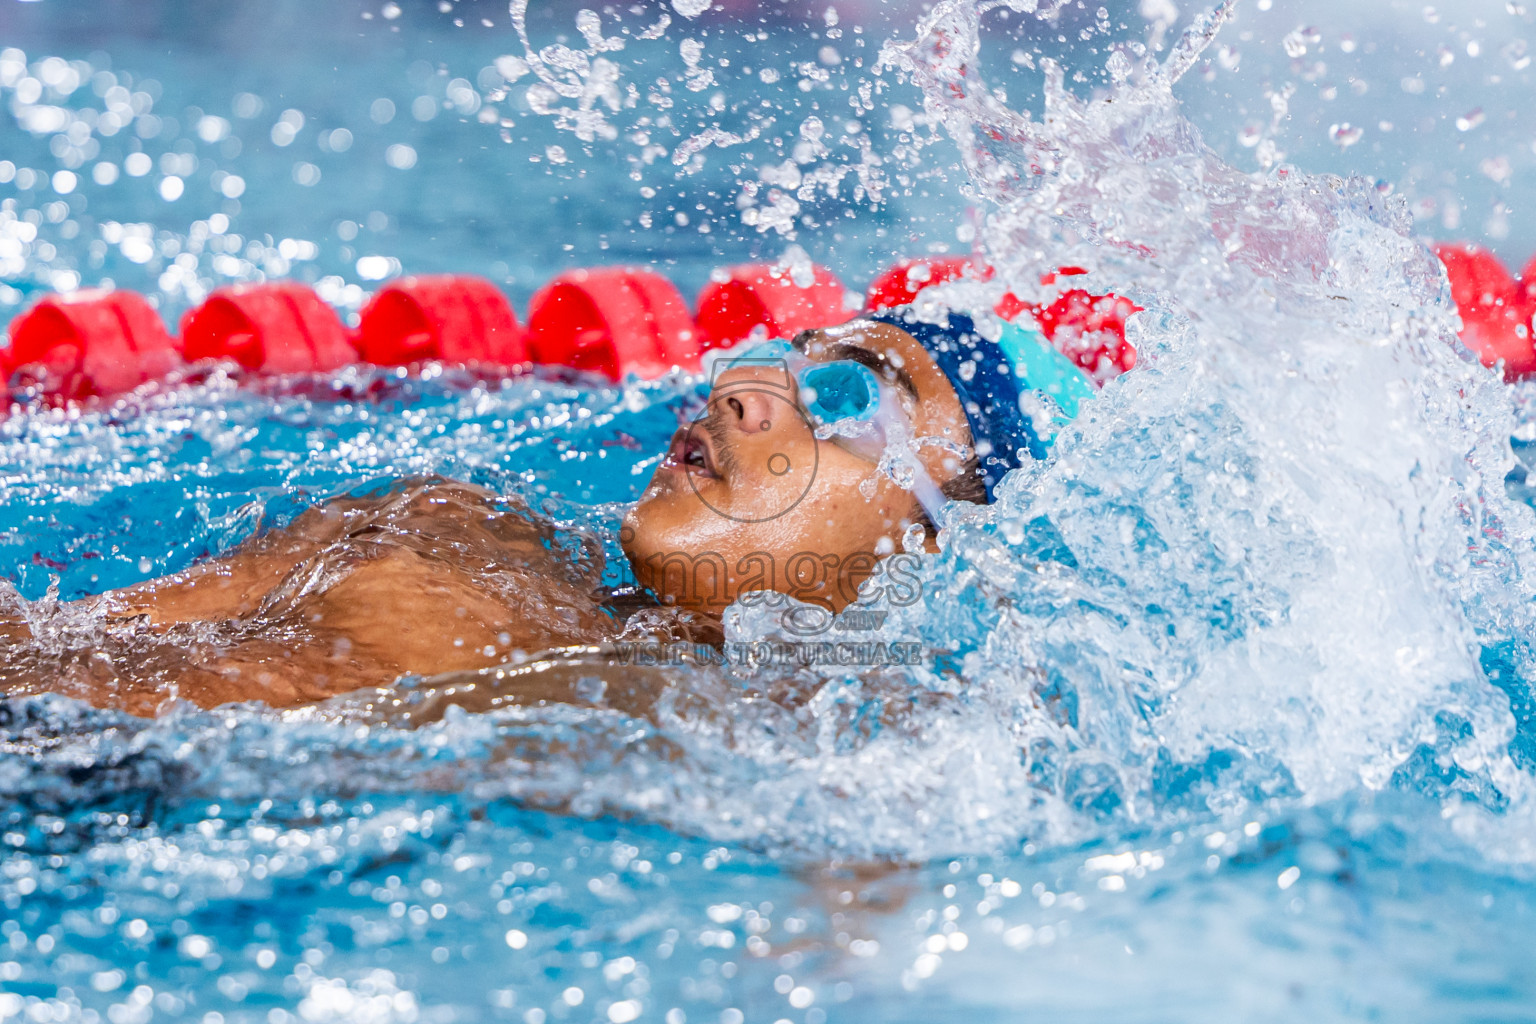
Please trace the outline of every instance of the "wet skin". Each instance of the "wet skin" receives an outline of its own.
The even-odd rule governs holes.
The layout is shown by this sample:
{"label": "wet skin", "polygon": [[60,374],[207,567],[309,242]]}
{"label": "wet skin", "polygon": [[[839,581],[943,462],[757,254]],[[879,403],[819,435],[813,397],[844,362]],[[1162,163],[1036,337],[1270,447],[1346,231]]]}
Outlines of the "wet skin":
{"label": "wet skin", "polygon": [[154,715],[176,697],[204,707],[255,699],[277,707],[297,705],[410,675],[469,670],[506,661],[514,652],[597,642],[612,636],[621,625],[601,604],[602,555],[595,542],[565,535],[481,489],[445,480],[406,481],[383,496],[336,499],[306,511],[288,527],[259,535],[228,554],[175,574],[77,602],[28,621],[0,616],[0,641],[10,641],[0,664],[0,690],[11,695],[51,691],[144,715]]}
{"label": "wet skin", "polygon": [[[0,607],[0,693],[55,692],[143,715],[157,714],[178,698],[206,707],[251,699],[284,708],[387,683],[403,675],[470,671],[506,662],[518,653],[599,642],[620,636],[626,622],[603,600],[601,548],[593,539],[557,533],[552,525],[479,488],[444,480],[406,481],[382,496],[336,499],[305,512],[288,527],[263,533],[233,551],[182,572],[46,611],[37,606]],[[774,589],[838,610],[848,603],[881,555],[897,549],[916,509],[912,496],[877,471],[875,464],[813,435],[783,369],[741,366],[717,377],[704,423],[680,430],[641,500],[626,518],[621,539],[639,580],[665,604],[707,621],[747,590]],[[920,344],[895,327],[857,322],[796,340],[813,361],[856,357],[903,391],[915,434],[950,441],[921,448],[921,459],[935,481],[949,480],[961,461],[952,449],[969,441],[958,399]],[[680,558],[708,570],[679,572]],[[688,632],[675,615],[662,629]]]}

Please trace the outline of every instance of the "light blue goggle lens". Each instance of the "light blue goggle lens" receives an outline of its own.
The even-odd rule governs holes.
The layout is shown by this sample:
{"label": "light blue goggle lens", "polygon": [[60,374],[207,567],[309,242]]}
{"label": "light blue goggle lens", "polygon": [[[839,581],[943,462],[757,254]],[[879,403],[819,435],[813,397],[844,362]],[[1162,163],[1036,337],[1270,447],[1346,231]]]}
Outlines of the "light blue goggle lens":
{"label": "light blue goggle lens", "polygon": [[880,402],[880,392],[878,380],[870,369],[858,363],[846,360],[811,365],[803,369],[798,376],[802,403],[806,412],[822,426],[849,419],[868,420],[874,416]]}
{"label": "light blue goggle lens", "polygon": [[[881,393],[877,377],[869,368],[852,361],[841,360],[827,363],[809,363],[795,373],[804,410],[820,427],[849,419],[864,421],[874,418],[880,405]],[[753,345],[731,358],[726,368],[760,365],[786,366],[805,361],[805,357],[784,340],[774,340]]]}

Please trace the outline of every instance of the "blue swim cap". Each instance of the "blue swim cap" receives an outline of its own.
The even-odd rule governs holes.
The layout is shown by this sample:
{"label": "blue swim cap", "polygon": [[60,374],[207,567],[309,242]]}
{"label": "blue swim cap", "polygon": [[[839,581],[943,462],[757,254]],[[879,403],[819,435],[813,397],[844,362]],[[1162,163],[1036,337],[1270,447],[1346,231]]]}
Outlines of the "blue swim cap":
{"label": "blue swim cap", "polygon": [[920,320],[909,307],[866,317],[902,329],[924,346],[957,393],[968,422],[988,502],[993,500],[995,487],[1007,472],[1022,465],[1025,456],[1045,459],[1050,443],[1041,439],[1019,401],[1026,391],[1040,390],[1052,396],[1069,418],[1076,413],[1080,401],[1095,394],[1095,387],[1073,363],[1050,346],[1037,332],[1018,324],[1006,323],[1002,337],[995,343],[980,336],[971,317],[951,312],[942,325]]}

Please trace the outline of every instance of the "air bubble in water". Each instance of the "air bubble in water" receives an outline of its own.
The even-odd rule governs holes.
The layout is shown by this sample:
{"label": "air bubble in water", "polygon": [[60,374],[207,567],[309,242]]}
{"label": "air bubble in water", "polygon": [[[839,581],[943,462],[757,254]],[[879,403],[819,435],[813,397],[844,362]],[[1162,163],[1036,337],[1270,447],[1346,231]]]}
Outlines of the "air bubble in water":
{"label": "air bubble in water", "polygon": [[692,19],[702,14],[710,8],[710,0],[672,0],[673,9],[684,17]]}
{"label": "air bubble in water", "polygon": [[1478,107],[1457,118],[1456,126],[1459,131],[1465,132],[1475,129],[1483,123],[1486,117],[1482,108]]}

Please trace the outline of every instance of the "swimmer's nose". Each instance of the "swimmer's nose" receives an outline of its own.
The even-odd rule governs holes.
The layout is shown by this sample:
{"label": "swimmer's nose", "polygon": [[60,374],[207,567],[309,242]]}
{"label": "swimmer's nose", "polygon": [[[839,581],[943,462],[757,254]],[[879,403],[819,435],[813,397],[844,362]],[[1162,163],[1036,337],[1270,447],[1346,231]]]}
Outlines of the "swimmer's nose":
{"label": "swimmer's nose", "polygon": [[783,399],[776,399],[760,390],[744,388],[731,390],[721,401],[729,423],[743,433],[752,434],[772,430],[776,414],[788,411]]}

